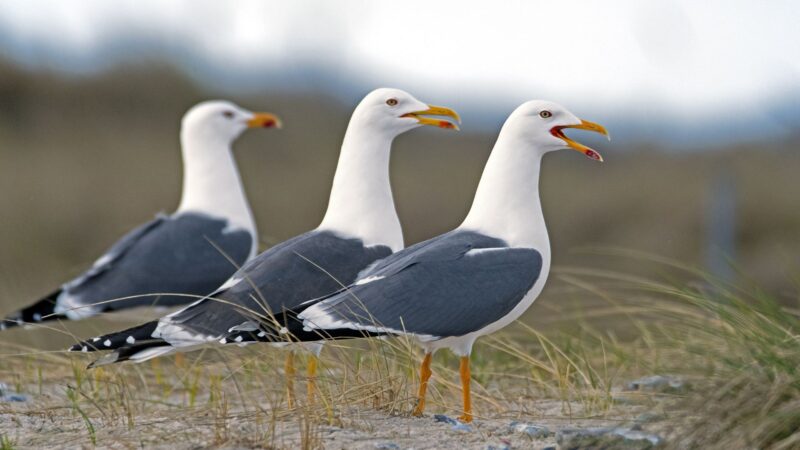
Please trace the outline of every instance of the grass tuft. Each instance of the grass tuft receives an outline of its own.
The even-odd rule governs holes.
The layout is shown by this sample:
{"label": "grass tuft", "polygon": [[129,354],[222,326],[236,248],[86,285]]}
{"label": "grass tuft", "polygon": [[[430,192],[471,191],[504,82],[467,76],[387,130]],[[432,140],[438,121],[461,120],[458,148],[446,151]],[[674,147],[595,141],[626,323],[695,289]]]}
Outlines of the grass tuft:
{"label": "grass tuft", "polygon": [[[642,413],[661,418],[650,427],[666,438],[669,446],[689,448],[744,448],[785,449],[800,447],[800,321],[796,312],[755,287],[727,285],[661,260],[667,282],[591,269],[565,268],[556,271],[554,285],[530,313],[549,317],[533,326],[524,321],[477,342],[472,358],[473,392],[477,423],[490,422],[504,429],[511,420],[537,421],[557,426],[579,423],[628,424]],[[288,375],[284,368],[286,353],[264,345],[201,351],[138,365],[110,366],[88,372],[83,368],[91,355],[22,351],[0,356],[0,379],[10,381],[18,392],[32,395],[31,403],[0,404],[0,425],[0,450],[14,447],[19,439],[33,446],[45,446],[55,441],[71,446],[94,445],[146,446],[166,443],[223,446],[253,446],[271,448],[321,448],[329,431],[344,428],[371,436],[382,425],[374,419],[411,420],[422,353],[409,339],[333,341],[323,350],[312,396],[306,391],[308,354],[298,347],[297,369]],[[441,351],[434,358],[426,412],[459,415],[461,405],[457,357]],[[652,375],[669,375],[685,381],[682,389],[665,391],[630,391],[627,385],[632,379]],[[296,403],[287,407],[287,374],[295,384]]]}

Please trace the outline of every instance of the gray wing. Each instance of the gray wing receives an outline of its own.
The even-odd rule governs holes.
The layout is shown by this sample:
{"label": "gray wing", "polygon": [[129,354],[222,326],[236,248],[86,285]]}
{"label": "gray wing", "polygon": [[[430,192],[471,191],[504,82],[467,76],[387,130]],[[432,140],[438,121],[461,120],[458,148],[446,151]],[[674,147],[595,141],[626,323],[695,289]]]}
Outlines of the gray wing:
{"label": "gray wing", "polygon": [[[227,231],[228,221],[196,213],[185,213],[169,217],[163,216],[134,230],[119,241],[83,275],[64,285],[58,301],[71,307],[90,304],[124,297],[137,296],[141,297],[107,303],[94,308],[95,312],[101,310],[115,310],[146,305],[173,305],[190,303],[195,300],[191,295],[202,296],[211,292],[233,273],[248,259],[254,240],[249,232],[243,230]],[[190,296],[144,294],[178,293]]]}
{"label": "gray wing", "polygon": [[434,337],[461,336],[481,329],[505,316],[518,304],[532,287],[541,274],[542,260],[541,254],[533,248],[509,248],[504,241],[472,232],[458,231],[447,234],[399,252],[387,258],[347,289],[311,307],[300,315],[307,327],[321,329],[349,328],[376,331],[406,332]]}
{"label": "gray wing", "polygon": [[169,220],[168,216],[159,213],[155,219],[140,226],[134,229],[125,235],[109,248],[109,250],[96,260],[90,269],[64,285],[65,289],[77,288],[91,279],[103,273],[111,268],[112,264],[120,258],[129,249],[145,235],[162,225],[164,222]]}
{"label": "gray wing", "polygon": [[352,283],[363,269],[379,259],[392,254],[388,246],[364,246],[362,240],[339,237],[330,232],[313,231],[294,238],[269,249],[252,260],[208,298],[164,319],[170,325],[177,325],[178,334],[189,332],[191,336],[216,337],[225,335],[233,328],[302,308],[307,301],[329,295]]}

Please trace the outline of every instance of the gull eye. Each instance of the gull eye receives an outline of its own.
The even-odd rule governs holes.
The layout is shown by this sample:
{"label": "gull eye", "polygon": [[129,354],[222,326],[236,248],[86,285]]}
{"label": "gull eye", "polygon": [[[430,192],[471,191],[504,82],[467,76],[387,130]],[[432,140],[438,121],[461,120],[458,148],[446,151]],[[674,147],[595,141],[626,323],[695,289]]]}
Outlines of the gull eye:
{"label": "gull eye", "polygon": [[540,112],[539,115],[542,118],[548,118],[552,117],[552,113],[550,111],[544,110]]}
{"label": "gull eye", "polygon": [[234,113],[232,111],[228,110],[227,110],[222,113],[222,114],[225,118],[230,119],[231,119],[234,117]]}
{"label": "gull eye", "polygon": [[390,106],[395,106],[398,104],[398,100],[394,98],[389,98],[391,99],[386,100],[386,104]]}

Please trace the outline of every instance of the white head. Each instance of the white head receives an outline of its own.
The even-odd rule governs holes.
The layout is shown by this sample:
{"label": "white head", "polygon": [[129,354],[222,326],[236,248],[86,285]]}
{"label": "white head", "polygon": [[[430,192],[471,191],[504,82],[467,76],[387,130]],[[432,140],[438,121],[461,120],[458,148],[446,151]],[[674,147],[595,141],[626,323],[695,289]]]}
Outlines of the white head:
{"label": "white head", "polygon": [[247,128],[281,128],[281,123],[278,117],[269,113],[255,113],[244,109],[228,101],[215,100],[200,103],[191,108],[183,117],[182,122],[181,134],[183,139],[189,138],[229,145]]}
{"label": "white head", "polygon": [[559,104],[543,100],[533,100],[522,104],[510,115],[503,127],[504,133],[511,133],[526,144],[531,145],[543,153],[565,149],[574,149],[597,161],[603,160],[598,152],[565,136],[562,130],[568,128],[583,129],[600,133],[608,137],[608,132],[600,125],[580,119]]}
{"label": "white head", "polygon": [[371,92],[361,101],[352,114],[343,143],[332,187],[327,211],[319,228],[336,232],[361,239],[365,245],[387,245],[395,251],[403,248],[402,230],[395,208],[390,184],[389,167],[392,140],[399,134],[424,125],[448,129],[458,129],[454,123],[446,120],[430,118],[422,115],[447,116],[459,121],[459,116],[452,109],[424,104],[403,90],[382,88]]}
{"label": "white head", "polygon": [[[183,117],[181,129],[181,143],[184,167],[183,193],[178,211],[202,212],[213,216],[226,218],[232,227],[239,227],[248,230],[255,236],[255,226],[234,159],[231,150],[231,144],[246,128],[280,128],[280,121],[277,116],[267,113],[253,113],[227,101],[205,101],[191,108]],[[253,251],[257,248],[254,241]]]}
{"label": "white head", "polygon": [[351,123],[365,124],[372,130],[394,137],[405,132],[423,125],[433,126],[450,129],[458,129],[457,125],[446,120],[421,117],[425,115],[448,116],[460,122],[460,118],[456,112],[448,108],[425,104],[406,92],[398,89],[384,88],[379,88],[368,94],[358,105],[352,115]]}

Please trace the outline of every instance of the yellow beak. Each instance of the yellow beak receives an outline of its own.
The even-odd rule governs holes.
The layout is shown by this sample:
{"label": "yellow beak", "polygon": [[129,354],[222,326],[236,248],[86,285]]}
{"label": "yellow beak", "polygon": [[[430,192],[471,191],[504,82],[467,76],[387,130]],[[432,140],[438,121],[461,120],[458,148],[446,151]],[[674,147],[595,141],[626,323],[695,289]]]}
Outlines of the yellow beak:
{"label": "yellow beak", "polygon": [[260,113],[254,113],[254,117],[247,121],[247,126],[250,128],[282,128],[282,123],[279,117],[271,113],[267,113],[259,112]]}
{"label": "yellow beak", "polygon": [[603,161],[602,156],[596,151],[565,136],[561,130],[567,128],[572,128],[586,130],[596,132],[604,135],[610,139],[608,131],[602,126],[598,124],[584,120],[581,120],[581,124],[573,125],[559,126],[553,127],[550,131],[552,135],[564,141],[569,147],[582,153],[591,159],[601,162]]}
{"label": "yellow beak", "polygon": [[417,119],[418,123],[423,125],[434,126],[441,128],[459,130],[458,125],[452,122],[446,120],[429,118],[430,117],[420,117],[425,115],[442,116],[452,117],[456,122],[460,123],[461,121],[460,116],[453,110],[445,107],[430,105],[428,109],[405,114],[401,117],[409,117]]}

